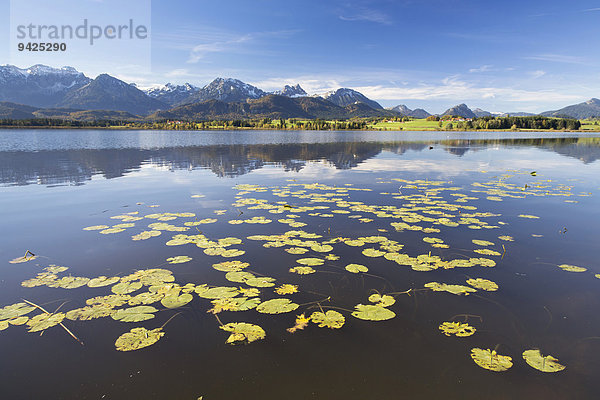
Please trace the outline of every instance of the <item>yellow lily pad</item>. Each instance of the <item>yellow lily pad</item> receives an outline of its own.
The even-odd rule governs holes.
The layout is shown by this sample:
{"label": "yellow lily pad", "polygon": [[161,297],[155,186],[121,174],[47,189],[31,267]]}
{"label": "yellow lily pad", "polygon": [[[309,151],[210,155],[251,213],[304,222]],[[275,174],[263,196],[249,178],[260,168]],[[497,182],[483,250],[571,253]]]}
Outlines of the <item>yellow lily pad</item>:
{"label": "yellow lily pad", "polygon": [[316,270],[310,267],[302,266],[297,266],[289,269],[289,272],[298,274],[303,275],[311,274],[316,272]]}
{"label": "yellow lily pad", "polygon": [[177,308],[185,305],[192,301],[193,299],[192,295],[188,293],[184,293],[180,295],[168,295],[164,297],[161,301],[162,305],[167,308]]}
{"label": "yellow lily pad", "polygon": [[71,310],[66,313],[66,318],[73,321],[78,320],[83,320],[81,321],[89,320],[106,317],[111,315],[114,311],[112,307],[104,305],[96,305],[92,306],[87,306],[80,308]]}
{"label": "yellow lily pad", "polygon": [[126,282],[121,282],[113,286],[112,285],[111,291],[116,294],[128,294],[134,292],[142,288],[142,283],[137,281],[131,282],[124,281]]}
{"label": "yellow lily pad", "polygon": [[365,266],[360,264],[356,264],[352,263],[345,266],[345,269],[349,272],[354,273],[367,272],[368,270],[369,269]]}
{"label": "yellow lily pad", "polygon": [[511,357],[497,354],[496,351],[488,349],[473,348],[471,351],[471,357],[475,363],[481,367],[492,371],[499,372],[505,371],[512,367],[513,363]]}
{"label": "yellow lily pad", "polygon": [[455,285],[435,282],[431,282],[424,285],[424,287],[430,288],[434,291],[445,291],[457,295],[469,295],[469,293],[476,292],[474,288],[462,285]]}
{"label": "yellow lily pad", "polygon": [[566,367],[558,362],[559,360],[549,355],[543,357],[539,349],[533,349],[531,350],[527,350],[523,352],[523,358],[527,363],[527,364],[536,369],[543,372],[550,372],[548,373],[558,372],[564,370]]}
{"label": "yellow lily pad", "polygon": [[561,265],[557,266],[563,270],[570,272],[583,272],[587,271],[587,268],[583,267],[575,266],[574,265],[563,264]]}
{"label": "yellow lily pad", "polygon": [[367,248],[362,251],[362,254],[368,257],[380,257],[386,254],[387,253],[373,248]]}
{"label": "yellow lily pad", "polygon": [[192,258],[188,256],[174,256],[176,257],[171,257],[166,259],[166,261],[170,264],[175,264],[184,263],[188,262],[192,260]]}
{"label": "yellow lily pad", "polygon": [[281,295],[285,295],[297,293],[298,291],[298,285],[288,284],[282,284],[282,285],[278,287],[274,290],[277,294]]}
{"label": "yellow lily pad", "polygon": [[460,337],[466,337],[470,336],[474,334],[476,330],[476,328],[465,323],[455,322],[444,322],[438,327],[446,336],[450,336],[454,335]]}
{"label": "yellow lily pad", "polygon": [[465,282],[475,288],[487,291],[496,291],[498,290],[498,286],[495,282],[485,279],[481,278],[477,278],[475,279],[469,279]]}
{"label": "yellow lily pad", "polygon": [[377,306],[384,307],[388,307],[394,304],[395,304],[396,301],[394,297],[389,295],[381,295],[376,293],[369,296],[368,300],[373,303]]}
{"label": "yellow lily pad", "polygon": [[297,263],[308,266],[319,266],[324,264],[324,260],[319,258],[313,258],[315,257],[311,258],[305,258],[299,259],[298,258]]}

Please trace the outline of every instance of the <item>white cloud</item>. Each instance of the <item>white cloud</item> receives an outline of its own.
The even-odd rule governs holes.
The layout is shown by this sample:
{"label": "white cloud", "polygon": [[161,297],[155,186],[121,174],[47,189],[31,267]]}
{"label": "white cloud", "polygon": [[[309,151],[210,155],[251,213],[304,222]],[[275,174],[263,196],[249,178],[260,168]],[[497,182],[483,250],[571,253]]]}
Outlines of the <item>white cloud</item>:
{"label": "white cloud", "polygon": [[557,54],[540,54],[524,57],[524,59],[551,62],[559,63],[580,64],[585,64],[585,60],[581,57],[567,55]]}
{"label": "white cloud", "polygon": [[531,77],[534,79],[540,78],[546,74],[546,72],[542,70],[538,70],[530,72]]}
{"label": "white cloud", "polygon": [[339,15],[339,19],[346,21],[364,21],[371,22],[388,25],[392,23],[392,22],[389,16],[377,10],[361,7],[352,7],[353,9],[348,13],[343,13],[346,15]]}
{"label": "white cloud", "polygon": [[492,70],[492,65],[483,65],[477,68],[473,68],[469,69],[469,73],[478,73],[490,71]]}

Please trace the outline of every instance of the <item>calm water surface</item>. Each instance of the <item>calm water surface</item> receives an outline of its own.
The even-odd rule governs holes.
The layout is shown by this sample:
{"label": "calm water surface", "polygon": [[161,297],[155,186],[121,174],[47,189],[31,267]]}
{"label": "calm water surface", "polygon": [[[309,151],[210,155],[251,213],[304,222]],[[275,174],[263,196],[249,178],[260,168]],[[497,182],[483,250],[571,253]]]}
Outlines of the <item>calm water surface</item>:
{"label": "calm water surface", "polygon": [[[137,270],[160,266],[172,271],[178,284],[245,287],[231,282],[211,265],[231,258],[211,256],[193,244],[165,246],[177,232],[162,231],[162,235],[138,242],[131,239],[157,220],[144,218],[122,232],[104,235],[83,227],[122,223],[109,217],[137,212],[136,216],[160,213],[194,213],[196,217],[181,217],[166,223],[185,228],[184,223],[213,217],[218,221],[193,227],[182,234],[202,234],[211,239],[238,237],[244,242],[230,247],[246,251],[238,259],[249,263],[252,273],[276,278],[276,284],[297,284],[300,292],[285,296],[301,306],[293,312],[272,315],[251,311],[218,313],[221,322],[247,322],[262,326],[267,338],[247,345],[229,346],[207,299],[195,295],[188,305],[173,311],[156,302],[156,318],[137,323],[118,322],[109,317],[86,321],[63,321],[86,345],[81,346],[57,326],[41,334],[27,332],[27,326],[11,326],[0,332],[0,386],[2,399],[224,399],[426,399],[442,397],[453,399],[595,399],[600,388],[600,287],[598,254],[600,210],[600,136],[540,133],[324,132],[155,132],[83,130],[0,130],[0,308],[27,299],[53,311],[63,303],[63,312],[84,306],[87,298],[111,294],[110,287],[70,289],[20,286],[50,264],[70,267],[59,276],[125,276]],[[321,235],[317,242],[379,235],[403,245],[400,254],[438,256],[443,261],[484,257],[495,261],[495,267],[443,268],[420,272],[382,257],[366,257],[361,250],[380,247],[377,242],[354,248],[338,241],[329,253],[289,254],[281,247],[263,248],[264,241],[246,239],[252,235],[280,235],[292,229]],[[368,296],[423,288],[429,282],[464,285],[469,278],[486,278],[498,284],[497,292],[478,291],[468,296],[425,290],[395,296],[394,318],[380,322],[364,321],[350,315],[356,304],[369,304]],[[135,327],[157,328],[181,311],[164,329],[165,336],[153,346],[130,352],[115,351],[115,339]],[[324,309],[335,307],[347,320],[339,331],[311,325],[293,334],[287,332],[298,314],[318,311],[317,300]],[[478,347],[511,356],[514,365],[506,372],[491,372],[476,365],[470,358],[471,349]],[[538,349],[559,359],[567,368],[559,373],[543,373],[528,366],[520,355],[526,349]],[[444,321],[465,321],[456,315],[470,315],[467,322],[478,330],[471,337],[444,336],[437,327]],[[302,276],[288,272],[300,257],[324,257],[329,254],[340,257],[315,267],[316,273]],[[473,239],[489,241],[500,256],[476,254]],[[475,212],[480,223],[440,224],[439,217],[457,221]],[[343,269],[350,262],[366,265],[369,273],[356,275]],[[28,250],[40,256],[35,260],[18,264],[8,263]],[[262,216],[271,220],[268,224],[228,223]],[[189,255],[191,262],[165,265],[167,257]],[[441,238],[449,248],[433,248],[423,237]],[[262,301],[280,297],[269,287],[260,289]],[[586,272],[566,272],[557,266],[564,264],[586,267]],[[308,224],[294,229],[278,219],[291,219]],[[401,222],[421,228],[396,230],[391,224]],[[254,208],[249,199],[264,201],[266,208]],[[423,219],[412,220],[407,212],[417,212]],[[502,241],[498,236],[512,236],[515,241]],[[303,212],[303,206],[324,208]],[[425,234],[423,228],[440,229]]]}

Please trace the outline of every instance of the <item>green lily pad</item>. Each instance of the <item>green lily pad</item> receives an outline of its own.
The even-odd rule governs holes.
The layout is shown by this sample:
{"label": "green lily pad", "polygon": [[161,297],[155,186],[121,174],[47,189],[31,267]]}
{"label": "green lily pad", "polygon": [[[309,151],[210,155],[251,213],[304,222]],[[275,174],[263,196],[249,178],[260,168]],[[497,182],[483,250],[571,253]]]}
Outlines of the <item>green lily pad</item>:
{"label": "green lily pad", "polygon": [[104,305],[93,305],[71,310],[66,313],[66,318],[73,321],[78,320],[83,320],[81,321],[89,320],[106,317],[111,315],[115,311],[112,307]]}
{"label": "green lily pad", "polygon": [[177,308],[183,306],[187,304],[193,300],[193,296],[188,293],[184,293],[178,296],[176,295],[167,295],[161,300],[161,304],[167,308]]}
{"label": "green lily pad", "polygon": [[29,326],[29,332],[35,332],[42,331],[59,324],[63,321],[65,317],[65,313],[57,313],[53,314],[43,313],[45,314],[40,314],[33,317],[27,322],[27,326]]}
{"label": "green lily pad", "polygon": [[223,330],[231,333],[231,334],[226,341],[227,344],[235,344],[239,342],[244,343],[244,342],[249,343],[262,339],[266,338],[266,333],[260,326],[247,323],[240,322],[236,323],[229,323],[220,327]]}
{"label": "green lily pad", "polygon": [[373,303],[377,306],[384,307],[388,307],[396,303],[395,297],[388,295],[373,294],[369,296],[368,300]]}
{"label": "green lily pad", "polygon": [[122,309],[117,310],[110,316],[115,320],[123,322],[139,322],[151,319],[155,317],[154,313],[158,311],[155,307],[149,306],[143,305],[145,306],[138,306]]}
{"label": "green lily pad", "polygon": [[216,287],[208,289],[201,288],[200,290],[197,286],[196,292],[200,297],[208,299],[225,298],[234,297],[239,294],[239,290],[234,287]]}
{"label": "green lily pad", "polygon": [[363,320],[378,321],[388,320],[394,318],[396,314],[392,311],[384,307],[379,306],[375,305],[367,305],[359,304],[355,306],[356,311],[352,312],[352,316]]}
{"label": "green lily pad", "polygon": [[171,257],[166,259],[166,261],[170,264],[175,264],[184,263],[188,262],[192,260],[192,258],[188,256],[174,256],[176,257]]}
{"label": "green lily pad", "polygon": [[563,265],[559,265],[558,267],[565,271],[570,272],[584,272],[588,270],[584,267],[574,266],[575,265],[561,264]]}
{"label": "green lily pad", "polygon": [[134,292],[142,288],[142,283],[140,282],[135,281],[133,282],[121,282],[115,285],[111,288],[111,291],[116,294],[128,294]]}
{"label": "green lily pad", "polygon": [[35,307],[29,305],[23,302],[17,303],[0,308],[0,320],[6,320],[15,318],[26,315],[35,309]]}
{"label": "green lily pad", "polygon": [[147,347],[157,342],[165,333],[159,328],[148,330],[142,327],[134,328],[130,331],[118,337],[115,343],[116,350],[121,351],[132,351]]}
{"label": "green lily pad", "polygon": [[296,310],[299,306],[298,304],[294,303],[290,300],[285,298],[276,298],[278,299],[273,299],[263,302],[257,306],[256,310],[261,313],[272,314],[277,314],[290,312]]}
{"label": "green lily pad", "polygon": [[243,271],[231,271],[233,272],[228,272],[225,276],[226,279],[232,282],[241,283],[243,283],[250,279],[254,278],[255,276],[251,273]]}
{"label": "green lily pad", "polygon": [[345,321],[345,317],[340,313],[333,310],[329,310],[324,313],[319,311],[313,312],[309,319],[320,327],[326,327],[332,329],[339,329],[344,325]]}
{"label": "green lily pad", "polygon": [[120,281],[120,277],[112,277],[100,276],[95,278],[91,279],[87,282],[87,286],[95,288],[98,287],[102,287],[112,285]]}
{"label": "green lily pad", "polygon": [[495,282],[485,279],[481,278],[478,278],[474,279],[469,279],[465,282],[475,288],[487,291],[496,291],[498,290],[498,286]]}
{"label": "green lily pad", "polygon": [[270,287],[275,286],[275,279],[270,277],[253,277],[253,278],[246,280],[245,284],[249,286],[256,287]]}

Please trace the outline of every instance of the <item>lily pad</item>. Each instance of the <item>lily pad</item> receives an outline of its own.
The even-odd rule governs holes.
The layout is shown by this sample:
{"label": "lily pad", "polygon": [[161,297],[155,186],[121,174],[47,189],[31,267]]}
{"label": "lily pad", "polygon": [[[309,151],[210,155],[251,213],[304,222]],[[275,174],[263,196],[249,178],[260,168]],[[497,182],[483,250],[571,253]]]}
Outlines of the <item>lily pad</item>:
{"label": "lily pad", "polygon": [[366,266],[359,264],[355,264],[354,263],[346,265],[345,269],[349,272],[353,273],[368,272],[368,268]]}
{"label": "lily pad", "polygon": [[548,373],[563,371],[566,367],[558,362],[559,360],[549,355],[543,357],[539,349],[533,349],[531,350],[527,350],[523,352],[523,358],[527,363],[527,364],[536,369],[543,372],[550,372]]}
{"label": "lily pad", "polygon": [[257,306],[256,310],[261,313],[272,314],[277,314],[290,312],[296,310],[299,306],[299,305],[286,298],[276,298],[278,299],[273,299],[263,302]]}
{"label": "lily pad", "polygon": [[246,280],[245,283],[246,285],[254,287],[271,287],[275,285],[275,279],[270,277],[253,277],[253,278]]}
{"label": "lily pad", "polygon": [[310,267],[298,266],[289,269],[289,272],[298,274],[303,275],[311,274],[316,272],[316,270]]}
{"label": "lily pad", "polygon": [[282,284],[282,285],[276,288],[275,292],[280,295],[284,295],[293,294],[298,292],[298,285],[288,284]]}
{"label": "lily pad", "polygon": [[305,314],[301,314],[296,317],[295,324],[294,326],[286,329],[288,332],[293,333],[297,331],[298,330],[302,330],[307,326],[310,321],[310,317],[306,317]]}
{"label": "lily pad", "polygon": [[188,262],[192,260],[192,258],[188,256],[174,256],[176,257],[171,257],[166,259],[166,261],[170,264],[175,264],[184,263]]}
{"label": "lily pad", "polygon": [[139,322],[151,319],[155,317],[154,313],[158,311],[157,309],[151,306],[143,305],[145,306],[138,306],[122,309],[117,310],[110,316],[115,320],[123,322]]}
{"label": "lily pad", "polygon": [[481,278],[478,278],[474,279],[469,279],[465,282],[475,288],[487,291],[496,291],[498,290],[498,286],[495,282],[485,279]]}
{"label": "lily pad", "polygon": [[23,302],[20,302],[0,308],[0,320],[6,320],[15,318],[26,315],[35,309],[35,307],[29,305]]}
{"label": "lily pad", "polygon": [[27,322],[27,326],[29,326],[29,332],[35,332],[42,331],[59,324],[63,321],[65,317],[65,313],[56,313],[52,314],[44,313],[45,314],[40,314],[33,317]]}
{"label": "lily pad", "polygon": [[324,264],[324,260],[319,258],[313,258],[315,257],[311,258],[305,258],[299,259],[298,258],[297,263],[308,266],[319,266]]}
{"label": "lily pad", "polygon": [[394,318],[396,314],[392,311],[384,307],[379,306],[375,305],[367,305],[359,304],[355,306],[356,311],[352,312],[352,316],[363,320],[378,321],[388,320]]}
{"label": "lily pad", "polygon": [[444,322],[438,327],[446,336],[450,336],[454,335],[460,337],[466,337],[470,336],[474,334],[477,328],[471,326],[466,323],[454,322]]}
{"label": "lily pad", "polygon": [[134,292],[142,288],[142,283],[137,281],[133,281],[135,282],[121,282],[115,285],[111,288],[111,291],[116,294],[128,294]]}
{"label": "lily pad", "polygon": [[239,294],[239,290],[234,287],[216,287],[208,289],[205,289],[201,287],[197,287],[196,292],[200,297],[210,299],[223,298],[234,297]]}
{"label": "lily pad", "polygon": [[231,334],[226,341],[227,344],[237,344],[238,342],[245,343],[243,342],[250,343],[262,339],[266,338],[266,333],[260,326],[247,323],[239,322],[237,323],[229,323],[220,327],[220,329],[224,330],[231,333]]}
{"label": "lily pad", "polygon": [[396,303],[395,297],[388,295],[373,294],[369,296],[368,300],[373,303],[377,303],[375,305],[382,307],[388,307]]}
{"label": "lily pad", "polygon": [[435,282],[431,282],[424,285],[424,287],[430,288],[434,291],[445,291],[457,295],[469,295],[469,293],[476,292],[474,288],[462,285],[455,285]]}
{"label": "lily pad", "polygon": [[78,320],[89,320],[106,317],[112,314],[114,311],[112,307],[104,305],[93,305],[71,310],[66,313],[66,318],[73,321]]}
{"label": "lily pad", "polygon": [[559,265],[558,267],[565,271],[572,272],[583,272],[587,271],[587,268],[583,267],[575,266],[574,265],[562,264],[563,265]]}
{"label": "lily pad", "polygon": [[161,304],[167,308],[177,308],[183,306],[187,304],[193,300],[193,296],[188,293],[184,293],[180,295],[167,295],[161,300]]}
{"label": "lily pad", "polygon": [[217,270],[224,272],[240,271],[250,265],[249,263],[240,261],[239,260],[236,260],[232,261],[226,261],[219,263],[213,264],[212,267]]}
{"label": "lily pad", "polygon": [[159,328],[151,330],[141,327],[134,328],[130,331],[120,336],[117,339],[115,343],[116,350],[121,351],[132,351],[147,347],[157,342],[165,333]]}
{"label": "lily pad", "polygon": [[120,281],[120,277],[113,277],[99,276],[99,277],[91,279],[87,282],[87,286],[94,288],[99,287],[109,286],[114,284]]}
{"label": "lily pad", "polygon": [[332,329],[339,329],[344,325],[345,321],[345,317],[340,313],[333,310],[329,310],[324,313],[319,311],[313,312],[309,319],[320,327],[326,327]]}
{"label": "lily pad", "polygon": [[511,357],[497,354],[496,351],[488,349],[473,348],[471,351],[471,357],[475,363],[481,367],[492,371],[499,372],[505,371],[512,367],[513,363]]}

